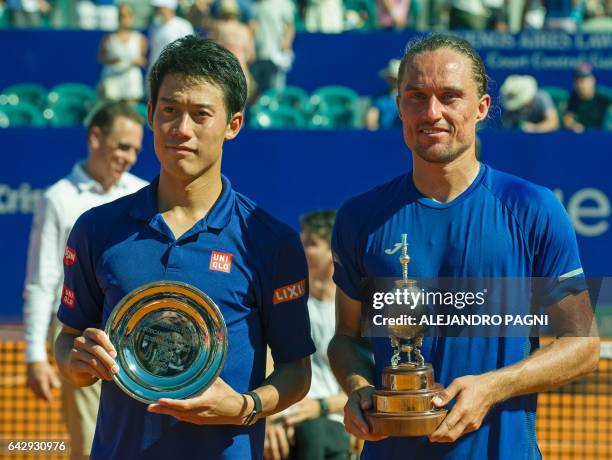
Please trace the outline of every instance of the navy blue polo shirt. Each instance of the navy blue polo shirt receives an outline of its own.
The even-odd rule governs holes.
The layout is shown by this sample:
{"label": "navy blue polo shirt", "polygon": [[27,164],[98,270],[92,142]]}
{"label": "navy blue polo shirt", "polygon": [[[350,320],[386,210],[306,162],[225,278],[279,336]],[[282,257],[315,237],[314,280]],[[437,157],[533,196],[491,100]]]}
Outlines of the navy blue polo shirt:
{"label": "navy blue polo shirt", "polygon": [[[541,284],[522,304],[528,310],[531,300],[542,305],[549,305],[585,288],[575,234],[565,210],[551,191],[482,164],[479,174],[467,190],[449,203],[440,203],[422,195],[414,185],[411,173],[399,177],[347,202],[338,212],[332,241],[335,263],[334,281],[351,298],[363,301],[361,287],[363,279],[382,277],[400,277],[399,252],[392,251],[405,232],[408,238],[410,260],[409,273],[413,277],[490,278],[545,278],[551,282]],[[381,441],[365,443],[362,459],[495,460],[535,460],[541,458],[535,431],[536,394],[511,398],[491,409],[480,429],[464,436],[454,443],[430,443],[426,437],[392,437]],[[433,365],[437,380],[446,387],[456,378],[466,375],[477,375],[513,364],[526,358],[537,344],[528,337],[437,337],[425,337],[422,349],[424,358]],[[392,349],[388,337],[372,338],[376,375],[376,385],[380,385],[382,369],[390,364]]]}
{"label": "navy blue polo shirt", "polygon": [[[157,208],[157,180],[136,193],[84,213],[78,220],[69,237],[65,270],[65,283],[58,318],[66,325],[81,330],[90,327],[103,328],[113,308],[124,295],[141,285],[160,280],[180,281],[193,285],[210,296],[220,308],[228,329],[228,355],[220,377],[239,393],[259,387],[265,376],[266,343],[270,346],[275,363],[288,363],[311,355],[316,350],[311,339],[307,305],[307,265],[299,236],[290,228],[269,215],[250,200],[232,189],[229,181],[223,176],[223,191],[210,212],[179,238],[175,238]],[[95,436],[91,454],[92,459],[145,459],[150,458],[245,459],[262,457],[265,421],[261,420],[253,426],[200,426],[182,422],[172,417],[146,412],[146,405],[127,396],[112,382],[103,382]]]}

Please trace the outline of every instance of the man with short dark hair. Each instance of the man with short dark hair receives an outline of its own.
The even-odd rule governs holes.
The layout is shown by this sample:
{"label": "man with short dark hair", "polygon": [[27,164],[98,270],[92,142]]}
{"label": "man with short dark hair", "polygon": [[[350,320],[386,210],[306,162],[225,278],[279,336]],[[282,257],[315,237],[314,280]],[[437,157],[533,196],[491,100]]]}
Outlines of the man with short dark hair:
{"label": "man with short dark hair", "polygon": [[[365,443],[362,459],[395,459],[528,460],[541,458],[535,434],[536,393],[565,383],[594,369],[599,358],[599,339],[592,335],[592,313],[578,254],[575,233],[561,204],[550,190],[493,169],[477,160],[475,151],[476,125],[487,116],[491,99],[487,90],[487,78],[482,61],[468,41],[452,36],[434,35],[408,46],[400,67],[397,103],[406,143],[412,153],[413,170],[345,203],[338,212],[332,243],[335,265],[337,328],[328,351],[333,371],[350,398],[345,409],[345,427],[351,434],[372,442]],[[501,337],[482,334],[469,336],[428,336],[423,339],[422,354],[435,370],[436,379],[447,389],[432,400],[432,410],[453,402],[443,422],[429,437],[386,437],[371,432],[363,413],[372,408],[374,387],[381,384],[382,369],[390,364],[393,351],[389,337],[361,338],[362,306],[370,299],[362,292],[363,282],[375,278],[403,276],[397,248],[405,234],[410,251],[410,277],[451,278],[460,284],[462,279],[521,278],[530,283],[535,278],[545,278],[536,290],[527,289],[517,308],[528,309],[530,302],[547,308],[550,318],[563,317],[565,328],[550,345],[537,349],[537,339],[528,337]]]}
{"label": "man with short dark hair", "polygon": [[[24,295],[24,312],[27,373],[28,385],[39,398],[50,401],[52,397],[52,388],[60,386],[60,382],[53,367],[48,362],[46,350],[46,338],[52,316],[56,312],[62,289],[63,270],[62,259],[70,256],[65,250],[70,231],[80,214],[94,206],[98,206],[134,192],[147,183],[127,172],[135,162],[141,149],[144,119],[129,105],[123,102],[105,104],[96,110],[88,123],[87,134],[88,157],[74,166],[71,173],[50,187],[45,193],[34,216],[30,239]],[[83,388],[76,387],[64,381],[61,392],[64,416],[71,439],[71,459],[88,457],[94,432],[100,389],[100,385]],[[53,321],[50,336],[55,337],[61,328],[58,321]]]}
{"label": "man with short dark hair", "polygon": [[575,69],[574,76],[574,90],[571,95],[563,119],[565,127],[577,133],[581,133],[586,129],[602,129],[605,116],[608,109],[612,103],[612,99],[610,95],[599,92],[596,87],[596,80],[592,70],[592,66],[587,63],[582,63]]}
{"label": "man with short dark hair", "polygon": [[[309,327],[307,304],[307,265],[298,235],[232,188],[230,181],[220,174],[223,142],[236,138],[243,124],[247,86],[240,64],[231,52],[210,40],[189,35],[166,46],[151,71],[148,117],[154,136],[154,148],[161,166],[159,178],[140,192],[84,214],[76,224],[68,242],[77,262],[65,266],[65,294],[57,317],[65,324],[56,344],[56,355],[62,375],[83,387],[104,379],[92,454],[92,459],[203,458],[262,458],[265,416],[282,410],[305,396],[310,384],[310,355],[314,350]],[[161,399],[148,406],[126,395],[111,379],[118,370],[117,351],[102,329],[115,305],[127,294],[140,286],[162,280],[184,282],[206,293],[218,305],[227,326],[228,354],[220,374],[202,394],[186,400]],[[271,349],[276,369],[265,378],[266,344]]]}

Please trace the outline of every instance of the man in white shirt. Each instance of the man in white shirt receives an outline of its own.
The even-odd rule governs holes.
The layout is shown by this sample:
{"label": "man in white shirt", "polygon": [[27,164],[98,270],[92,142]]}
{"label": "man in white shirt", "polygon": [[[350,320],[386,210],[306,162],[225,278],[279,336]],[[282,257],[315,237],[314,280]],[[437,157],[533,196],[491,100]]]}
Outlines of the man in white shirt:
{"label": "man in white shirt", "polygon": [[135,162],[141,149],[143,133],[143,118],[126,102],[106,103],[89,120],[87,137],[88,155],[86,160],[76,164],[71,173],[54,184],[47,190],[40,201],[34,217],[30,238],[24,294],[24,311],[27,375],[28,385],[40,399],[51,401],[53,388],[61,387],[63,410],[67,427],[71,437],[71,459],[88,458],[96,422],[100,384],[79,389],[66,382],[60,383],[58,375],[47,359],[46,342],[50,324],[52,337],[59,331],[57,319],[51,323],[59,305],[63,282],[63,264],[73,264],[77,255],[66,245],[71,228],[79,216],[85,211],[136,191],[147,183],[127,172]]}

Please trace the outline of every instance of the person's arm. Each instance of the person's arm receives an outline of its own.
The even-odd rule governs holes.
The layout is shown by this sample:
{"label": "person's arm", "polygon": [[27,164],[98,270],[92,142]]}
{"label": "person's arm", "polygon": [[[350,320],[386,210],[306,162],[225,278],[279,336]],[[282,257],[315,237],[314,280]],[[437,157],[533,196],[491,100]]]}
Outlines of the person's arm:
{"label": "person's arm", "polygon": [[[218,377],[210,388],[197,397],[184,400],[160,399],[158,403],[149,405],[148,410],[154,413],[170,415],[182,421],[195,424],[225,424],[242,425],[249,414],[253,411],[254,401],[251,396],[239,393]],[[271,375],[265,380],[261,386],[254,390],[261,399],[262,411],[259,418],[279,412],[283,410],[302,398],[307,394],[310,384],[311,369],[309,356],[290,363],[277,365]]]}
{"label": "person's arm", "polygon": [[516,364],[480,375],[470,375],[457,378],[444,391],[439,399],[434,398],[434,403],[438,408],[448,404],[453,398],[457,401],[438,429],[430,435],[430,440],[436,442],[453,442],[463,435],[479,429],[485,416],[494,405],[513,397],[544,391],[567,383],[594,370],[597,366],[599,359],[599,339],[596,335],[592,310],[587,290],[580,293],[570,295],[548,308],[548,313],[559,335],[552,343],[540,349],[524,360]]}
{"label": "person's arm", "polygon": [[539,91],[536,95],[534,100],[532,103],[538,108],[535,110],[544,112],[542,121],[535,123],[524,121],[520,125],[525,132],[540,133],[550,132],[559,129],[560,123],[559,116],[554,103],[551,97],[547,92]]}
{"label": "person's arm", "polygon": [[283,33],[281,42],[281,46],[283,50],[291,50],[292,48],[293,42],[295,38],[295,29],[294,25],[292,21],[285,22],[285,27]]}
{"label": "person's arm", "polygon": [[[274,370],[255,391],[261,400],[262,410],[258,417],[262,417],[282,411],[305,396],[310,388],[311,372],[310,355],[315,349],[311,340],[307,305],[306,301],[308,294],[306,279],[308,275],[306,260],[301,242],[297,234],[289,233],[286,238],[274,240],[269,247],[266,276],[262,278],[260,286],[262,302],[260,306],[263,326],[274,361]],[[252,396],[238,393],[219,377],[209,389],[197,397],[183,401],[162,399],[158,403],[148,406],[151,412],[171,415],[183,421],[198,424],[243,424],[247,416],[253,411],[254,401]]]}
{"label": "person's arm", "polygon": [[54,310],[57,294],[61,288],[62,272],[62,241],[60,224],[55,206],[48,197],[44,196],[40,201],[33,219],[28,250],[26,279],[24,289],[24,306],[23,306],[27,377],[27,384],[37,397],[49,401],[53,399],[51,389],[60,387],[61,383],[55,370],[48,360],[46,350],[46,339],[51,318]]}
{"label": "person's arm", "polygon": [[344,423],[347,431],[359,438],[369,440],[377,440],[385,438],[369,434],[369,427],[362,412],[372,407],[372,395],[375,379],[374,364],[371,350],[367,343],[361,336],[360,324],[361,316],[361,302],[350,298],[338,286],[336,296],[336,332],[329,345],[328,352],[331,368],[338,381],[348,396],[348,400],[344,409]]}
{"label": "person's arm", "polygon": [[580,133],[584,132],[584,126],[576,120],[575,114],[571,111],[567,111],[564,115],[563,119],[564,125],[567,129],[575,132]]}
{"label": "person's arm", "polygon": [[132,63],[140,67],[146,67],[147,63],[148,41],[146,37],[142,34],[140,34],[140,56]]}
{"label": "person's arm", "polygon": [[559,129],[559,120],[558,113],[554,107],[552,108],[548,108],[545,112],[544,118],[541,122],[537,123],[526,122],[522,123],[523,129],[524,131],[534,133],[544,133],[554,131]]}
{"label": "person's arm", "polygon": [[110,38],[110,35],[106,35],[102,40],[98,52],[98,60],[101,64],[106,65],[112,65],[120,61],[116,58],[109,58],[106,50],[108,42]]}

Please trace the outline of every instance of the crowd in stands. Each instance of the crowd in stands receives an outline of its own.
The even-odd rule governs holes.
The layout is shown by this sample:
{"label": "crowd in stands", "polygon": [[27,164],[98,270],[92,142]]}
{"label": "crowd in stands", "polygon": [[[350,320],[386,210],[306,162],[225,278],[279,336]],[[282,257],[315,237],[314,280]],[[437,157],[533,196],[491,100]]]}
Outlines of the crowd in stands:
{"label": "crowd in stands", "polygon": [[[289,12],[297,29],[312,32],[334,33],[355,29],[451,29],[492,30],[516,32],[527,29],[555,29],[573,32],[578,30],[589,31],[612,31],[612,1],[608,0],[273,0],[235,0],[236,7],[232,7],[230,14],[238,20],[251,26],[261,21],[261,9],[267,9],[263,4],[273,4],[285,14]],[[133,8],[135,15],[135,28],[146,29],[156,20],[153,13],[156,1],[141,0],[0,0],[0,27],[30,28],[41,27],[115,30],[118,24],[116,11],[121,3],[129,3]],[[188,20],[195,30],[211,31],[213,22],[228,14],[228,7],[221,8],[223,0],[179,0],[178,15]]]}
{"label": "crowd in stands", "polygon": [[[286,86],[286,76],[294,61],[293,42],[297,31],[334,33],[356,28],[411,29],[458,29],[510,31],[544,28],[573,32],[582,29],[594,20],[601,26],[612,19],[612,0],[134,0],[118,3],[112,0],[0,0],[0,9],[12,27],[28,28],[45,26],[108,30],[99,47],[98,60],[103,67],[94,97],[103,100],[128,100],[139,105],[140,112],[145,114],[146,82],[150,64],[156,60],[164,46],[178,38],[193,33],[205,34],[230,50],[238,57],[248,81],[251,126],[262,128],[290,127],[297,128],[365,128],[371,130],[400,126],[395,105],[395,99],[399,61],[394,59],[379,73],[389,89],[383,94],[360,96],[349,88],[333,86],[320,88],[309,95],[301,89]],[[501,85],[502,126],[529,132],[548,132],[563,128],[578,132],[588,129],[612,129],[609,89],[596,87],[592,68],[586,63],[577,70],[572,95],[566,88],[542,87],[530,75],[512,75]],[[0,90],[0,125],[64,125],[83,119],[85,110],[94,104],[91,93],[80,87],[77,93],[83,95],[82,107],[74,100],[60,104],[47,100],[45,90],[19,87],[20,94]],[[36,109],[10,107],[20,98]]]}

